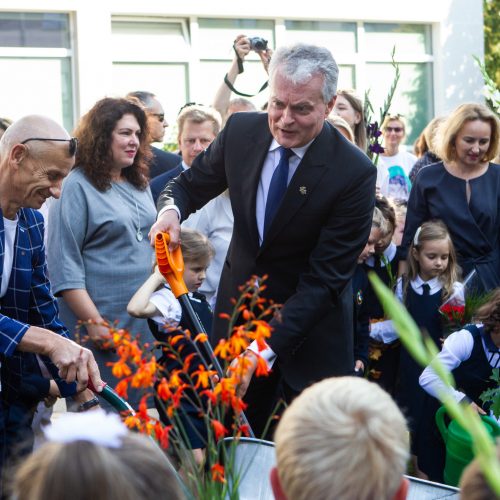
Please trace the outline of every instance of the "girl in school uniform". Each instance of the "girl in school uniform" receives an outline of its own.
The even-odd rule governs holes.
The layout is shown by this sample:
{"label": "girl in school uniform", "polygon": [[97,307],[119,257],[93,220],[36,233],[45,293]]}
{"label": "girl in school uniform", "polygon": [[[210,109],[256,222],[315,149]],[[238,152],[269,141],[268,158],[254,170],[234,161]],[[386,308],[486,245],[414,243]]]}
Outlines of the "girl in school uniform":
{"label": "girl in school uniform", "polygon": [[[153,334],[158,341],[165,342],[187,328],[180,304],[156,266],[154,272],[138,290],[129,302],[127,309],[128,313],[135,317],[148,318],[148,323]],[[214,249],[207,237],[201,233],[192,229],[182,228],[181,233],[181,247],[184,260],[184,280],[189,292],[190,302],[206,330],[210,334],[212,319],[212,312],[205,296],[197,292],[206,276],[206,270],[214,255]],[[185,398],[180,413],[180,420],[187,438],[186,446],[192,448],[197,460],[202,460],[201,449],[205,447],[206,427],[197,405],[189,401],[197,401],[196,394]],[[195,357],[190,365],[194,371],[204,362],[196,356],[196,350],[189,340],[185,339],[175,345],[178,353],[185,359],[189,354],[195,353]],[[164,367],[167,374],[171,374],[175,369],[182,369],[182,363],[178,360],[164,354],[158,362]],[[160,415],[160,419],[166,424],[171,423],[168,418],[161,403],[156,400],[156,405]],[[179,432],[181,439],[184,432]]]}
{"label": "girl in school uniform", "polygon": [[[475,315],[476,324],[467,325],[462,329],[451,334],[444,342],[442,350],[437,357],[445,367],[453,374],[456,384],[456,389],[448,388],[437,376],[433,369],[429,365],[422,373],[419,380],[421,387],[431,396],[435,406],[439,405],[437,398],[438,393],[448,392],[457,402],[466,401],[480,414],[487,414],[491,409],[480,400],[480,396],[484,391],[496,387],[496,383],[491,377],[495,368],[500,368],[500,287],[492,292],[488,302],[478,309]],[[429,475],[434,477],[433,473],[436,469],[436,479],[441,480],[440,474],[444,466],[445,446],[441,443],[432,450],[432,460],[427,463],[423,461],[422,466],[429,469]]]}
{"label": "girl in school uniform", "polygon": [[[443,302],[453,296],[457,305],[464,305],[463,286],[458,280],[459,272],[454,248],[447,227],[440,221],[436,220],[423,223],[417,230],[408,253],[408,274],[398,281],[396,295],[403,302],[420,329],[428,334],[440,350],[443,334],[442,321],[439,309]],[[413,462],[416,475],[425,476],[420,469],[420,455],[426,452],[424,444],[427,439],[429,430],[424,424],[427,420],[424,416],[424,411],[433,414],[437,408],[427,402],[429,398],[419,385],[419,379],[422,369],[413,359],[406,349],[401,349],[398,383],[396,391],[396,398],[400,406],[408,417],[412,440],[412,453],[415,457]]]}
{"label": "girl in school uniform", "polygon": [[[442,350],[437,356],[441,363],[454,375],[457,389],[448,389],[457,402],[466,401],[480,414],[485,415],[488,409],[478,397],[486,390],[494,387],[495,382],[490,378],[495,368],[500,368],[500,287],[492,292],[488,302],[478,309],[475,315],[477,323],[468,325],[458,331],[453,333],[445,340]],[[432,368],[428,366],[423,372],[419,380],[421,386],[427,393],[436,398],[439,390],[447,391],[447,387],[442,383]]]}

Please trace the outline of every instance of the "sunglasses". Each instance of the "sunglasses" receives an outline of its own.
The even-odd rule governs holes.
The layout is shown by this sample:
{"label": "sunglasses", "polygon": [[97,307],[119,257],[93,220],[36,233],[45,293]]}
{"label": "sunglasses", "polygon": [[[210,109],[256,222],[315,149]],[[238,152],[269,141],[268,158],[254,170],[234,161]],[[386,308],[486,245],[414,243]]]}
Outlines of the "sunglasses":
{"label": "sunglasses", "polygon": [[69,153],[70,157],[71,157],[75,156],[77,149],[78,142],[77,138],[64,139],[42,138],[36,137],[32,137],[34,138],[29,138],[21,142],[23,145],[30,141],[48,141],[65,142],[69,142]]}
{"label": "sunglasses", "polygon": [[193,106],[204,106],[204,105],[199,103],[193,102],[189,102],[185,104],[179,109],[178,115],[186,108]]}
{"label": "sunglasses", "polygon": [[157,117],[159,122],[162,123],[165,121],[165,114],[163,113],[148,113],[151,115]]}
{"label": "sunglasses", "polygon": [[385,131],[386,130],[389,133],[393,132],[398,133],[400,133],[404,130],[403,129],[402,127],[386,127]]}

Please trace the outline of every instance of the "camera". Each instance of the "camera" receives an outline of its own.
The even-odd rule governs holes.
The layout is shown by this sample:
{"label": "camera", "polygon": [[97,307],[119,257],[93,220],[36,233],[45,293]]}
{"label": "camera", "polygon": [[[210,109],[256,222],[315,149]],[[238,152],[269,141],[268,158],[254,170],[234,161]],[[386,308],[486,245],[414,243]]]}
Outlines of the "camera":
{"label": "camera", "polygon": [[261,37],[253,37],[249,38],[250,48],[250,49],[256,51],[265,51],[267,48],[268,41]]}

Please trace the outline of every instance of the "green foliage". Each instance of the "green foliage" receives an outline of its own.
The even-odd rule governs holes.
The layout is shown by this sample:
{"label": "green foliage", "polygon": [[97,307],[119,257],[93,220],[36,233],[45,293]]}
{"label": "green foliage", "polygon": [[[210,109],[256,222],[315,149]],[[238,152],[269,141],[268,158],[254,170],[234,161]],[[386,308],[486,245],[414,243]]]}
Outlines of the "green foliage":
{"label": "green foliage", "polygon": [[498,89],[500,86],[500,5],[500,0],[484,0],[483,3],[484,27],[485,47],[485,63],[486,71],[495,83]]}
{"label": "green foliage", "polygon": [[495,382],[496,382],[496,387],[488,390],[481,394],[480,398],[483,403],[491,403],[491,408],[495,417],[500,419],[500,369],[497,368],[493,370],[493,375],[489,378]]}
{"label": "green foliage", "polygon": [[473,56],[475,60],[478,65],[483,77],[485,85],[484,91],[486,103],[490,109],[500,116],[500,92],[498,87],[488,73],[485,65],[475,56]]}

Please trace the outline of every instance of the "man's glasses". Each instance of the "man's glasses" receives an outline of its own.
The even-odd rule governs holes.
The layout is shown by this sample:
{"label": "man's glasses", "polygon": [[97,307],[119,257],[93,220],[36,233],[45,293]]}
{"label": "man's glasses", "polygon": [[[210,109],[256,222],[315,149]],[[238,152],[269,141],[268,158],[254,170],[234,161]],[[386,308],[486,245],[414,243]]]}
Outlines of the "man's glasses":
{"label": "man's glasses", "polygon": [[148,113],[151,115],[157,117],[159,122],[162,123],[165,121],[165,114],[163,113]]}
{"label": "man's glasses", "polygon": [[75,156],[77,149],[78,142],[77,138],[63,139],[44,138],[36,137],[32,137],[34,138],[29,138],[21,142],[23,145],[30,141],[48,141],[65,142],[69,142],[69,153],[70,157],[71,157]]}
{"label": "man's glasses", "polygon": [[401,133],[403,130],[403,128],[401,127],[389,127],[389,126],[384,129],[389,133],[393,132],[397,133]]}

